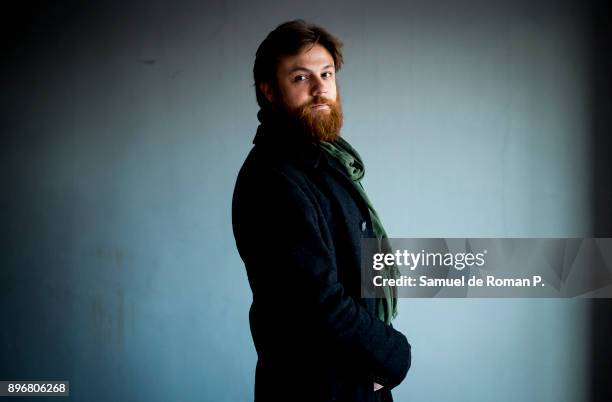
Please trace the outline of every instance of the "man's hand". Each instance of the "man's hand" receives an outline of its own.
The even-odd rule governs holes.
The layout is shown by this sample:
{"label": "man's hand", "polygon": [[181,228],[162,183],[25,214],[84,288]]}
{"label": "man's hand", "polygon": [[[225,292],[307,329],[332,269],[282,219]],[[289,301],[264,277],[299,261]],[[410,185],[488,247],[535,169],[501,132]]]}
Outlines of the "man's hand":
{"label": "man's hand", "polygon": [[374,383],[374,391],[376,391],[383,388],[383,386],[375,382]]}

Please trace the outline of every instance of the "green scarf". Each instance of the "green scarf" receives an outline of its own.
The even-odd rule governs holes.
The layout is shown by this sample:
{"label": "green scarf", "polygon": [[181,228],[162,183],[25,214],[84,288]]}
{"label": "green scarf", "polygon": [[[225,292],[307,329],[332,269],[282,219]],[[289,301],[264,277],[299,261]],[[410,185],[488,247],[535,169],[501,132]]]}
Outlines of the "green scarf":
{"label": "green scarf", "polygon": [[[378,215],[374,207],[367,196],[360,180],[365,176],[365,169],[361,158],[357,151],[347,142],[340,137],[336,142],[319,142],[319,147],[326,152],[341,164],[345,169],[352,182],[353,186],[357,190],[368,207],[373,227],[374,234],[378,240],[378,246],[379,252],[390,252],[390,247],[386,232]],[[377,299],[376,314],[380,320],[388,324],[397,316],[397,289],[388,286],[383,288],[385,297]],[[399,272],[396,266],[394,265],[380,271],[383,278],[395,278],[399,277]]]}

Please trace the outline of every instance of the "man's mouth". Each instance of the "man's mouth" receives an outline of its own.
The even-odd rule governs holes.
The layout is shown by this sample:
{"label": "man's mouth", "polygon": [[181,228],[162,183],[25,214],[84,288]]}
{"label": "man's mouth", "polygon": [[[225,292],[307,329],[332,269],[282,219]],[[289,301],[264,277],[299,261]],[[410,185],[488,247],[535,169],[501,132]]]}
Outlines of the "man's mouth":
{"label": "man's mouth", "polygon": [[329,107],[328,105],[324,103],[319,103],[321,104],[316,104],[312,105],[312,109],[315,110],[322,110],[329,109]]}

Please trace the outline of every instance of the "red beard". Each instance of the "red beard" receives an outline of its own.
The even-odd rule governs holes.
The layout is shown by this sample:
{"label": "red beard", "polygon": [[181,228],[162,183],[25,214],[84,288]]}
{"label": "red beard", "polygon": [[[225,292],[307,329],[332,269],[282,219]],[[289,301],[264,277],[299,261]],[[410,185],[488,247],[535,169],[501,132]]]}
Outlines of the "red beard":
{"label": "red beard", "polygon": [[[323,141],[332,142],[337,140],[340,136],[340,131],[343,121],[343,117],[340,102],[340,96],[338,93],[338,100],[335,102],[320,96],[315,96],[312,101],[290,112],[290,115],[297,121],[304,131],[317,141]],[[329,106],[329,111],[315,111],[312,107],[320,104],[325,104]]]}

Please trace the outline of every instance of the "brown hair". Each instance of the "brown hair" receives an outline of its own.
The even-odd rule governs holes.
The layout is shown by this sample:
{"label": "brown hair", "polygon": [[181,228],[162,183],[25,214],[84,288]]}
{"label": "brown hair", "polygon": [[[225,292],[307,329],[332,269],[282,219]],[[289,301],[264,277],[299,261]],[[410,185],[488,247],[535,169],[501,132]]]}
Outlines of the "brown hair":
{"label": "brown hair", "polygon": [[259,83],[266,82],[276,86],[276,73],[279,59],[284,56],[297,55],[305,46],[319,44],[326,48],[332,56],[336,71],[340,70],[343,60],[341,49],[343,43],[321,27],[298,19],[281,24],[269,34],[257,49],[253,72],[257,102],[262,109],[269,107],[269,102],[259,88]]}

